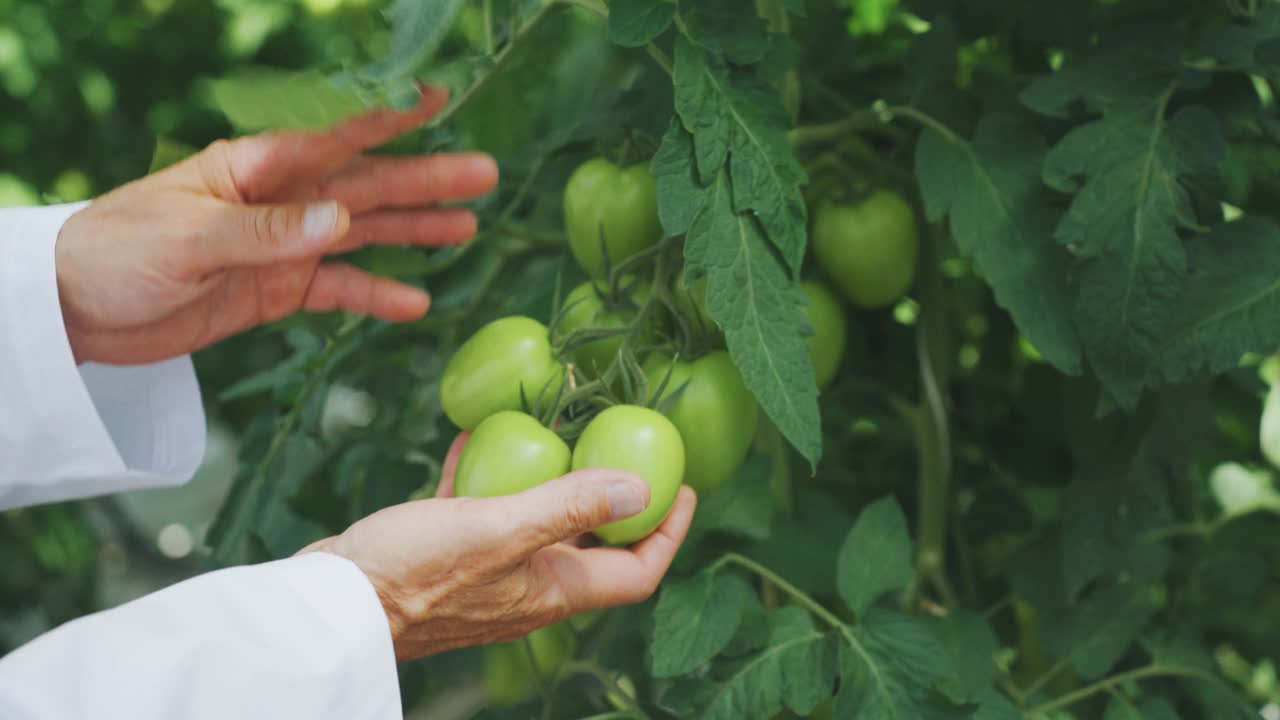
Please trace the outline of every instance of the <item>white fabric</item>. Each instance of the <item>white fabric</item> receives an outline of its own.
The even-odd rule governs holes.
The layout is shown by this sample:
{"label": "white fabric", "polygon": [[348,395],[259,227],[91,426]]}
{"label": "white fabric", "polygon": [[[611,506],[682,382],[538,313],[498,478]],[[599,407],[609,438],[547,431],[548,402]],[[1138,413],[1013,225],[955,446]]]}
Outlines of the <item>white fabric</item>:
{"label": "white fabric", "polygon": [[[401,717],[398,682],[387,620],[370,582],[354,564],[332,555],[319,554],[205,574],[122,606],[66,624],[0,659],[0,718],[7,720],[147,720],[153,719],[395,720]],[[83,205],[0,211],[0,509],[186,482],[194,473],[204,452],[205,422],[193,368],[188,356],[146,366],[75,365],[65,333],[56,283],[54,247],[63,222]]]}

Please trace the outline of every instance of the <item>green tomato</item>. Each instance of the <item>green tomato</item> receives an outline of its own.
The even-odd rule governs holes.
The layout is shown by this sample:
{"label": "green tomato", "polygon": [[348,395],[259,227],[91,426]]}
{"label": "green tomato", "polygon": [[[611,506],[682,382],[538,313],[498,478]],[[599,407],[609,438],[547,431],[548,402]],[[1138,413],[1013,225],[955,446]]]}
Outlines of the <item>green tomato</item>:
{"label": "green tomato", "polygon": [[679,432],[669,420],[657,411],[635,405],[615,405],[604,410],[590,421],[579,438],[573,453],[572,466],[573,471],[589,468],[613,468],[633,472],[644,478],[650,489],[649,506],[639,514],[598,528],[594,533],[604,542],[614,544],[629,544],[648,536],[667,516],[683,481],[685,466],[685,448]]}
{"label": "green tomato", "polygon": [[471,434],[459,458],[455,476],[455,492],[458,496],[487,497],[515,494],[566,474],[571,464],[571,449],[555,432],[543,426],[531,416],[517,411],[500,411],[482,421]]}
{"label": "green tomato", "polygon": [[[556,328],[557,335],[562,338],[580,329],[592,328],[599,329],[626,328],[633,313],[616,311],[607,307],[592,282],[586,282],[576,287],[566,296],[564,304],[565,310]],[[571,351],[572,362],[589,377],[597,377],[605,372],[617,356],[626,338],[625,334],[616,334],[579,345]],[[645,325],[632,345],[638,349],[654,344],[659,334],[659,327],[656,321]],[[650,285],[642,280],[635,283],[626,301],[636,308],[649,297]],[[624,288],[629,282],[629,278],[622,278]]]}
{"label": "green tomato", "polygon": [[580,265],[589,276],[598,279],[604,278],[606,271],[602,240],[612,267],[657,243],[663,236],[658,217],[655,180],[644,162],[622,169],[603,158],[595,158],[578,167],[570,178],[564,192],[564,215],[570,249]]}
{"label": "green tomato", "polygon": [[546,327],[535,320],[519,316],[511,316],[493,321],[481,328],[459,348],[446,366],[440,382],[440,402],[445,413],[454,424],[464,430],[473,430],[486,418],[501,410],[522,410],[522,391],[531,404],[546,388],[550,394],[553,384],[562,377],[562,369],[551,348]]}
{"label": "green tomato", "polygon": [[666,378],[666,386],[657,406],[678,429],[685,448],[685,481],[699,493],[715,490],[728,480],[743,461],[752,443],[758,420],[758,406],[728,354],[723,351],[715,351],[692,362],[674,361],[670,358],[652,358],[644,365],[650,392],[655,392]]}
{"label": "green tomato", "polygon": [[[516,705],[536,698],[542,684],[554,678],[573,653],[574,634],[565,624],[556,624],[534,630],[524,640],[485,646],[483,663],[485,686],[490,700],[496,705]],[[526,640],[530,645],[534,663],[530,664],[530,652],[525,646]]]}
{"label": "green tomato", "polygon": [[878,190],[855,206],[822,205],[815,214],[812,238],[813,250],[819,264],[851,302],[862,308],[879,308],[894,304],[909,290],[913,279],[918,249],[918,237],[915,218],[911,207],[899,194],[887,190]]}
{"label": "green tomato", "polygon": [[685,288],[685,276],[683,268],[675,281],[672,291],[676,306],[684,315],[692,325],[694,329],[708,334],[715,341],[722,340],[722,333],[719,327],[711,318],[707,310],[706,294],[707,290],[707,280],[705,276],[700,277],[689,287]]}
{"label": "green tomato", "polygon": [[834,378],[840,366],[846,346],[846,318],[844,310],[833,294],[821,283],[806,280],[799,285],[807,298],[806,314],[814,330],[814,334],[809,338],[811,360],[819,390],[825,389]]}

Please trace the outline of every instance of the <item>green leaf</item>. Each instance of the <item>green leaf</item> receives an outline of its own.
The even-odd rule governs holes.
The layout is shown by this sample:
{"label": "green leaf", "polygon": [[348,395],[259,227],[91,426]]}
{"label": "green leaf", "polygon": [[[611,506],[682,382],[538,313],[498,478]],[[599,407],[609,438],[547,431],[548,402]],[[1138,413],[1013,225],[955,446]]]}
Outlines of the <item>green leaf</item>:
{"label": "green leaf", "polygon": [[651,645],[652,671],[655,677],[672,677],[690,672],[712,658],[727,646],[741,622],[744,608],[754,591],[740,576],[708,569],[690,579],[664,586],[654,612],[654,627]]}
{"label": "green leaf", "polygon": [[1115,586],[1098,590],[1072,606],[1063,617],[1047,618],[1042,627],[1046,648],[1054,657],[1068,661],[1080,676],[1089,681],[1102,677],[1124,656],[1153,615],[1153,610],[1146,601],[1143,589],[1130,586]]}
{"label": "green leaf", "polygon": [[858,627],[845,630],[839,652],[840,688],[835,700],[835,718],[875,718],[879,720],[949,720],[971,717],[971,709],[953,705],[934,688],[948,676],[946,657],[927,626],[920,620],[895,613],[871,610]]}
{"label": "green leaf", "polygon": [[674,72],[676,110],[687,130],[693,135],[698,179],[703,186],[714,180],[727,161],[733,185],[732,211],[757,217],[772,244],[778,249],[791,273],[798,273],[806,247],[806,209],[801,187],[808,181],[785,136],[790,122],[777,94],[743,71],[734,71],[680,37],[676,45]]}
{"label": "green leaf", "polygon": [[1174,322],[1156,350],[1161,378],[1170,383],[1188,380],[1205,371],[1216,374],[1238,366],[1243,355],[1252,352],[1269,352],[1280,346],[1280,231],[1271,220],[1247,215],[1238,221],[1220,224],[1202,241],[1191,246],[1190,263],[1193,273],[1173,311]]}
{"label": "green leaf", "polygon": [[770,617],[768,645],[765,649],[739,664],[720,686],[702,716],[703,720],[730,720],[771,717],[785,707],[802,716],[808,715],[815,706],[832,695],[836,671],[834,647],[825,634],[816,629],[808,613],[798,608],[783,608]]}
{"label": "green leaf", "polygon": [[837,587],[846,604],[860,618],[877,598],[887,592],[906,587],[914,574],[913,545],[902,510],[894,497],[885,497],[866,507],[858,517],[842,546],[837,569]]}
{"label": "green leaf", "polygon": [[1090,54],[1033,84],[1022,96],[1025,103],[1042,112],[1061,115],[1078,99],[1102,113],[1101,119],[1073,129],[1048,153],[1043,176],[1050,186],[1075,195],[1054,236],[1082,258],[1074,314],[1088,360],[1110,396],[1124,409],[1134,409],[1165,335],[1171,330],[1176,304],[1188,276],[1187,257],[1178,231],[1198,222],[1185,184],[1191,176],[1215,173],[1224,148],[1216,119],[1207,109],[1188,105],[1169,115],[1170,102],[1184,77],[1180,54],[1181,38],[1176,32],[1151,30],[1110,39]]}
{"label": "green leaf", "polygon": [[951,674],[955,681],[955,687],[944,687],[948,694],[958,700],[979,699],[992,687],[996,670],[994,657],[999,646],[996,636],[982,615],[971,610],[960,608],[945,618],[938,618],[932,622],[935,636],[950,660],[952,669]]}
{"label": "green leaf", "polygon": [[238,130],[249,133],[271,130],[311,130],[326,129],[345,119],[365,111],[368,106],[358,91],[352,86],[338,84],[318,72],[310,71],[295,72],[264,69],[253,69],[213,81],[212,92],[215,104]]}
{"label": "green leaf", "polygon": [[610,40],[615,43],[627,47],[640,47],[652,41],[669,27],[677,9],[676,3],[663,0],[613,0],[609,7],[608,27]]}
{"label": "green leaf", "polygon": [[391,30],[388,53],[384,58],[368,66],[362,73],[370,76],[387,80],[406,78],[421,70],[433,56],[454,25],[454,19],[466,0],[397,0],[385,11]]}
{"label": "green leaf", "polygon": [[1132,701],[1120,695],[1113,695],[1112,699],[1108,704],[1102,720],[1179,720],[1179,715],[1168,702],[1160,698],[1147,698],[1140,701]]}
{"label": "green leaf", "polygon": [[1072,375],[1080,372],[1081,348],[1071,317],[1071,298],[1067,284],[1069,255],[1052,241],[1052,230],[1059,217],[1040,181],[1040,167],[1048,149],[1032,124],[1014,115],[997,114],[982,118],[970,143],[928,128],[920,137],[916,159],[916,171],[929,220],[938,221],[949,215],[951,233],[961,251],[973,259],[975,271],[992,286],[998,303],[1010,312],[1020,331],[1043,356],[1061,370]]}
{"label": "green leaf", "polygon": [[769,36],[767,23],[755,13],[754,8],[744,13],[742,0],[683,0],[682,12],[689,36],[695,43],[735,64],[744,65],[758,62],[769,49]]}
{"label": "green leaf", "polygon": [[770,247],[754,216],[736,211],[732,205],[729,173],[723,167],[705,188],[694,180],[693,144],[688,133],[673,125],[654,161],[658,185],[660,215],[668,232],[675,228],[685,228],[686,283],[706,275],[708,312],[725,333],[728,348],[748,387],[786,438],[812,464],[821,456],[821,437],[816,385],[810,360],[803,294]]}

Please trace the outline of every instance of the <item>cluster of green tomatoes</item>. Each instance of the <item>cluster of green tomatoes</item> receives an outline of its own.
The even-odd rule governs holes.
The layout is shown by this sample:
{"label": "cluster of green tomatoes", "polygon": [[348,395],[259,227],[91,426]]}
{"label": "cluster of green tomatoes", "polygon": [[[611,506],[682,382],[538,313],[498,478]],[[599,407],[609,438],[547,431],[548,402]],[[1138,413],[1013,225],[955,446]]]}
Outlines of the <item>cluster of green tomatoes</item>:
{"label": "cluster of green tomatoes", "polygon": [[[566,294],[550,325],[522,315],[495,319],[466,340],[451,359],[439,384],[442,409],[456,426],[472,433],[456,465],[455,490],[459,496],[486,497],[518,493],[575,470],[597,467],[623,469],[644,477],[650,488],[650,504],[641,514],[597,528],[594,535],[607,544],[631,544],[651,534],[665,519],[683,483],[701,493],[713,491],[732,477],[764,425],[755,399],[724,347],[724,335],[706,311],[706,278],[687,279],[664,240],[658,216],[655,182],[646,164],[619,167],[603,157],[583,163],[570,178],[564,192],[564,217],[569,249],[589,279]],[[817,266],[848,302],[859,308],[882,308],[898,302],[911,286],[917,254],[917,231],[912,207],[895,192],[880,189],[851,204],[825,203],[814,208],[810,243]],[[492,699],[510,703],[529,699],[537,688],[536,675],[553,674],[568,654],[572,632],[561,624],[533,632],[528,650],[518,644],[491,647],[486,659]],[[847,318],[840,298],[820,278],[802,281],[812,333],[811,360],[820,390],[835,379],[845,352]]]}

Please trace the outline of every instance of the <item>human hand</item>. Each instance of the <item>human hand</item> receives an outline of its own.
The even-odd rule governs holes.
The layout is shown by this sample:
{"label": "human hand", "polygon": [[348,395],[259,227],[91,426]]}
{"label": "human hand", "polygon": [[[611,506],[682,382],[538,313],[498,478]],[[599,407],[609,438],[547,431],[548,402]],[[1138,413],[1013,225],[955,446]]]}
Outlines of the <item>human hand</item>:
{"label": "human hand", "polygon": [[604,524],[633,515],[648,505],[648,485],[633,474],[618,470],[592,469],[575,472],[516,495],[492,498],[450,498],[458,455],[468,436],[464,433],[455,441],[446,460],[438,497],[386,508],[358,522],[338,536],[319,541],[300,552],[324,551],[350,559],[369,577],[388,616],[397,659],[407,660],[459,647],[518,639],[531,631],[580,612],[638,602],[653,594],[688,531],[696,503],[692,489],[683,486],[665,522],[650,536],[629,548],[580,548],[565,542]]}
{"label": "human hand", "polygon": [[147,363],[187,353],[253,326],[277,320],[301,309],[323,311],[342,309],[395,321],[415,320],[427,311],[430,297],[422,290],[368,274],[342,262],[321,262],[325,256],[379,243],[435,246],[460,243],[475,235],[476,219],[469,210],[436,206],[488,193],[497,183],[497,166],[488,155],[473,153],[405,157],[371,156],[364,153],[422,124],[447,104],[447,92],[423,87],[420,104],[408,111],[378,109],[350,120],[329,131],[264,134],[215,143],[185,161],[102,196],[67,220],[56,243],[57,280],[68,337],[77,362]]}

